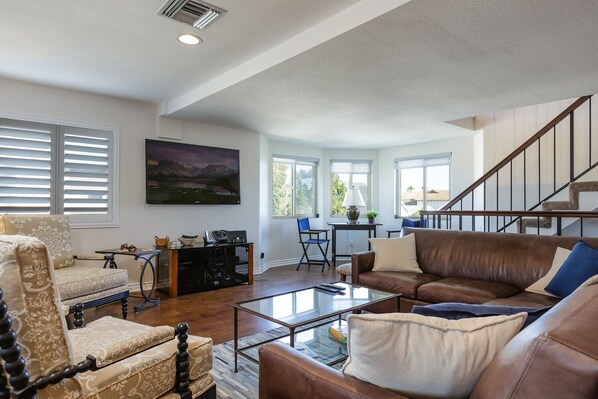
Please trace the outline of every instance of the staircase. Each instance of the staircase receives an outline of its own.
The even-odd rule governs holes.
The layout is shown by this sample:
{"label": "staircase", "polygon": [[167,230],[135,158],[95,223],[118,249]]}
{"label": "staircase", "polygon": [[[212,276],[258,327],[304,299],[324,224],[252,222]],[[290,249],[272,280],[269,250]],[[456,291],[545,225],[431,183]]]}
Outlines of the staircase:
{"label": "staircase", "polygon": [[[598,130],[592,131],[592,96],[583,96],[576,100],[566,109],[510,154],[442,208],[435,211],[420,210],[421,221],[427,220],[429,227],[464,230],[504,232],[527,232],[528,227],[535,227],[534,232],[541,234],[540,228],[551,227],[553,218],[557,219],[557,236],[562,233],[562,218],[579,220],[582,233],[584,219],[598,219],[598,211],[579,211],[579,193],[598,191],[598,181],[578,181],[597,166],[596,156],[598,139]],[[569,201],[557,201],[552,199],[565,189],[569,189]]]}
{"label": "staircase", "polygon": [[[585,182],[574,182],[569,184],[569,201],[544,201],[542,204],[542,210],[547,211],[570,210],[579,210],[579,197],[581,192],[598,192],[598,181],[589,181]],[[525,233],[528,227],[550,229],[553,225],[553,217],[543,217],[541,218],[521,218],[518,222],[520,232]]]}

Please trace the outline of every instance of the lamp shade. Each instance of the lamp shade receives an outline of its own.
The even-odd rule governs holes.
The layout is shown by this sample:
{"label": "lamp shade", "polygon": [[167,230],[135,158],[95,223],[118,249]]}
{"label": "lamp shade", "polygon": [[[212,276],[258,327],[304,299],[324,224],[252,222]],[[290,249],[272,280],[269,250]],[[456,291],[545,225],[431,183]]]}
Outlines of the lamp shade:
{"label": "lamp shade", "polygon": [[351,206],[364,206],[366,205],[359,189],[354,187],[352,187],[348,189],[346,193],[343,201],[342,206],[346,207]]}

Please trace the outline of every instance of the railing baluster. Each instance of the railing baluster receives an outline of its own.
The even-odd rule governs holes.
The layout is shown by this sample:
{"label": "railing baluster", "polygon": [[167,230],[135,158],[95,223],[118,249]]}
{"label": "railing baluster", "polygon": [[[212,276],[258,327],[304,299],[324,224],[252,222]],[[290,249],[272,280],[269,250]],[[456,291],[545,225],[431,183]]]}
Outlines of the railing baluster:
{"label": "railing baluster", "polygon": [[[487,210],[486,201],[486,181],[484,181],[483,186],[483,210]],[[484,217],[483,220],[483,226],[485,232],[486,230],[486,217]]]}
{"label": "railing baluster", "polygon": [[528,211],[527,206],[527,192],[526,173],[526,150],[524,150],[523,153],[523,188],[524,192],[523,199],[523,209]]}
{"label": "railing baluster", "polygon": [[541,181],[542,183],[541,176],[541,140],[539,137],[538,142],[538,203],[541,203]]}
{"label": "railing baluster", "polygon": [[510,162],[510,209],[512,212],[513,208],[513,172],[512,159]]}
{"label": "railing baluster", "polygon": [[588,132],[588,167],[591,168],[592,166],[592,97],[590,97],[588,109],[588,122],[589,120],[588,127],[589,125]]}
{"label": "railing baluster", "polygon": [[552,153],[553,167],[552,169],[553,173],[553,177],[554,179],[552,185],[552,192],[556,191],[556,124],[552,129]]}
{"label": "railing baluster", "polygon": [[570,181],[574,181],[574,111],[571,111],[570,116],[570,149],[569,153],[570,157]]}
{"label": "railing baluster", "polygon": [[561,236],[562,234],[562,219],[559,215],[559,217],[557,217],[557,236]]}
{"label": "railing baluster", "polygon": [[584,236],[583,231],[583,225],[584,219],[582,216],[580,219],[580,237],[583,237]]}
{"label": "railing baluster", "polygon": [[459,215],[459,230],[461,231],[463,230],[462,225],[462,215]]}

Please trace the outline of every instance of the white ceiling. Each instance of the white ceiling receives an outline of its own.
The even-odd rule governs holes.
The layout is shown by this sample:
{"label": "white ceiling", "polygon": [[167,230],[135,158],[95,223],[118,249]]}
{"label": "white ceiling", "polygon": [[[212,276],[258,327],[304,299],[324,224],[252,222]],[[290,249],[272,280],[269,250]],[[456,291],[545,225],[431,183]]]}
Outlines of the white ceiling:
{"label": "white ceiling", "polygon": [[[0,0],[0,76],[163,104],[163,115],[249,129],[282,140],[324,147],[347,148],[379,148],[448,138],[472,133],[444,122],[479,114],[598,92],[598,2],[593,0],[444,0],[440,1],[420,0],[214,0],[210,2],[229,11],[202,32],[154,14],[165,0],[111,0],[79,2],[68,0],[38,0],[31,2]],[[185,31],[196,31],[205,41],[194,48],[178,44],[175,36]]]}

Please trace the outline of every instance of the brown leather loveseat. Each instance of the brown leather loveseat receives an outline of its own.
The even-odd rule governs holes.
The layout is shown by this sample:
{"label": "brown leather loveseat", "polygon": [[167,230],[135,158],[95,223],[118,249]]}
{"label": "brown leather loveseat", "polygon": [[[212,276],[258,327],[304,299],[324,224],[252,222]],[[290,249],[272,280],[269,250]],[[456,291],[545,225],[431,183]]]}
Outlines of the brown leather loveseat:
{"label": "brown leather loveseat", "polygon": [[[557,247],[571,249],[581,239],[577,237],[565,237],[502,233],[473,232],[410,228],[404,228],[404,234],[415,234],[417,261],[423,273],[382,271],[373,271],[375,252],[360,252],[352,255],[352,280],[353,284],[395,293],[402,293],[401,304],[401,311],[409,312],[414,304],[422,305],[445,302],[454,302],[532,307],[540,308],[554,305],[559,298],[525,291],[525,289],[542,277],[550,270]],[[582,238],[586,243],[598,249],[598,238]]]}
{"label": "brown leather loveseat", "polygon": [[[598,398],[598,316],[598,278],[593,277],[594,284],[580,288],[514,337],[492,361],[476,384],[470,397],[499,399],[514,398],[554,398],[583,399]],[[344,374],[337,370],[319,363],[283,344],[274,343],[261,346],[260,354],[259,399],[266,399],[358,399],[373,398],[378,399],[405,398],[400,395]],[[401,365],[397,365],[397,373],[401,372]]]}

